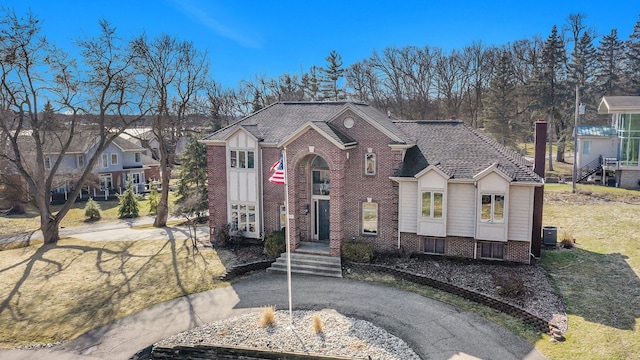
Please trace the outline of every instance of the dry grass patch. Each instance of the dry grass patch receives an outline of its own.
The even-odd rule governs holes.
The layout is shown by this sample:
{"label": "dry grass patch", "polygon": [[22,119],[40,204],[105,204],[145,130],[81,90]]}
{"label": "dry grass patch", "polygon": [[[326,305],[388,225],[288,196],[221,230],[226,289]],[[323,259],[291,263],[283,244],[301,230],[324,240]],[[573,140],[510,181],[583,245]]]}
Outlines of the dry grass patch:
{"label": "dry grass patch", "polygon": [[63,239],[55,246],[48,245],[28,247],[0,252],[0,324],[0,347],[9,347],[31,343],[45,343],[75,338],[87,331],[151,306],[184,295],[203,291],[227,284],[218,280],[225,270],[214,249],[206,248],[194,253],[190,251],[189,240],[176,241],[90,242],[74,239]]}
{"label": "dry grass patch", "polygon": [[592,186],[588,186],[589,191],[605,201],[582,201],[583,194],[571,194],[571,187],[551,186],[545,185],[545,197],[558,198],[563,197],[565,202],[544,203],[544,224],[557,226],[561,233],[566,232],[576,239],[575,248],[543,252],[541,264],[550,275],[554,284],[566,303],[569,320],[569,329],[564,342],[553,344],[547,341],[536,342],[536,347],[552,359],[582,358],[587,359],[634,359],[640,354],[640,256],[640,233],[637,228],[640,215],[640,206],[633,202],[640,197],[638,191]]}
{"label": "dry grass patch", "polygon": [[315,332],[316,334],[324,332],[323,331],[323,324],[321,319],[319,315],[318,314],[314,314],[312,317],[314,333]]}
{"label": "dry grass patch", "polygon": [[275,306],[267,306],[263,308],[263,309],[259,324],[260,327],[264,327],[269,326],[275,324],[276,319],[275,318]]}

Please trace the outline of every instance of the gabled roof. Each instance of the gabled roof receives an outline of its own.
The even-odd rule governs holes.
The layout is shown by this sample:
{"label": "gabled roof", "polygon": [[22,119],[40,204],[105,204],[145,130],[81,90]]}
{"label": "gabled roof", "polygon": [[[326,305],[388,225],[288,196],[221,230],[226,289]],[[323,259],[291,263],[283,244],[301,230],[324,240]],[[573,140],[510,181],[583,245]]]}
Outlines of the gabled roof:
{"label": "gabled roof", "polygon": [[598,107],[598,114],[624,113],[640,113],[640,96],[606,96],[602,98],[602,99]]}
{"label": "gabled roof", "polygon": [[357,145],[357,141],[335,128],[332,124],[320,121],[313,121],[305,124],[301,127],[292,132],[289,136],[285,137],[278,145],[279,147],[287,144],[295,139],[304,133],[309,129],[314,129],[342,150]]}
{"label": "gabled roof", "polygon": [[608,137],[616,134],[615,128],[608,126],[579,126],[577,130],[577,135],[580,136]]}
{"label": "gabled roof", "polygon": [[319,127],[319,123],[326,123],[322,127],[329,136],[340,142],[346,143],[353,140],[331,123],[338,115],[347,110],[351,110],[356,113],[388,135],[391,143],[405,143],[406,135],[395,126],[391,119],[377,110],[365,104],[352,102],[340,101],[336,102],[277,102],[203,138],[204,142],[223,142],[240,127],[241,127],[266,144],[279,144],[291,136],[292,132],[303,127],[308,123],[312,123]]}
{"label": "gabled roof", "polygon": [[451,179],[474,180],[474,176],[493,166],[509,177],[515,182],[542,183],[542,179],[533,171],[532,165],[521,156],[499,144],[492,139],[459,121],[394,121],[395,125],[406,134],[410,134],[416,145],[407,150],[403,164],[396,174],[396,177],[413,177],[431,164],[436,166],[451,177]]}

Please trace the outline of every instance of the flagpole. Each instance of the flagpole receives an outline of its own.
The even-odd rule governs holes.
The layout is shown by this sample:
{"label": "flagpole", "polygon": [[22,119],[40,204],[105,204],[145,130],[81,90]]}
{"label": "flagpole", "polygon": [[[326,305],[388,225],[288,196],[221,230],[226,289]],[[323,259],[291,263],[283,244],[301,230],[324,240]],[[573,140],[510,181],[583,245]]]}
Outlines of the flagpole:
{"label": "flagpole", "polygon": [[289,314],[289,327],[293,329],[292,310],[292,297],[291,274],[291,261],[290,236],[290,215],[289,208],[288,185],[287,163],[286,152],[286,146],[283,150],[283,167],[285,187],[285,198],[286,220],[286,226],[285,228],[287,264],[287,278],[288,292]]}

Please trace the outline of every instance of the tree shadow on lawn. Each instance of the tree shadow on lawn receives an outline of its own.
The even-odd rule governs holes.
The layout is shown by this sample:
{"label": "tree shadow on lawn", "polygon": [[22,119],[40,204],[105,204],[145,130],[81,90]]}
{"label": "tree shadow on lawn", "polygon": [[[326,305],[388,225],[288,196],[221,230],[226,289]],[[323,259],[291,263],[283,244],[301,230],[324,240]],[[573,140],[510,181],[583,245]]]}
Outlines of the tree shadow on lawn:
{"label": "tree shadow on lawn", "polygon": [[[46,244],[38,248],[32,255],[17,263],[0,270],[0,277],[4,273],[21,269],[15,283],[0,300],[0,317],[8,312],[16,327],[15,333],[19,333],[20,324],[27,324],[29,328],[35,329],[40,337],[37,341],[57,341],[76,337],[86,330],[101,327],[89,333],[83,343],[89,345],[99,342],[100,337],[111,329],[110,323],[117,318],[127,314],[134,297],[154,296],[165,287],[154,288],[152,284],[170,281],[175,281],[177,285],[177,297],[187,295],[190,291],[183,284],[183,277],[179,257],[180,248],[190,242],[186,239],[184,244],[176,240],[173,231],[167,231],[168,239],[159,249],[149,252],[132,249],[136,242],[121,242],[121,246],[116,249],[74,243]],[[47,305],[48,299],[67,298],[67,302],[55,310],[54,316],[40,314]],[[53,276],[67,286],[64,290],[58,289],[56,285],[46,284]],[[85,268],[72,276],[68,276],[65,270],[72,268],[74,263]],[[95,268],[90,263],[83,266],[81,257],[88,255],[95,256]],[[198,256],[207,262],[202,255],[195,251],[191,251],[186,262],[195,261]],[[29,298],[35,298],[40,304],[29,303]],[[37,339],[28,340],[28,335],[18,342],[35,341]],[[191,323],[198,323],[192,311]],[[56,251],[65,251],[63,260]],[[55,329],[61,327],[65,328],[58,335]],[[33,310],[37,305],[39,314],[33,314]],[[36,290],[38,294],[27,294]],[[86,286],[89,280],[91,287]]]}
{"label": "tree shadow on lawn", "polygon": [[567,306],[567,312],[583,318],[588,321],[623,330],[634,330],[636,325],[636,319],[640,317],[640,279],[627,261],[628,257],[620,253],[604,254],[589,251],[577,248],[567,250],[563,249],[543,252],[543,265],[547,270],[561,294]]}

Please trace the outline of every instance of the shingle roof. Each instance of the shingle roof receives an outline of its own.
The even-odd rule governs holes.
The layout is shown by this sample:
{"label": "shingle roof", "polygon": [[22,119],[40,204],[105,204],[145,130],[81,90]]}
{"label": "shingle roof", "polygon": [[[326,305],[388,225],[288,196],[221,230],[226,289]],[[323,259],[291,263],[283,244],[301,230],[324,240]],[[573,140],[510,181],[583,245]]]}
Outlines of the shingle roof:
{"label": "shingle roof", "polygon": [[397,173],[397,177],[412,177],[428,166],[433,165],[450,175],[454,179],[464,179],[471,180],[475,175],[497,162],[497,168],[516,182],[532,182],[541,183],[542,179],[534,173],[531,164],[521,156],[499,144],[495,141],[476,130],[458,121],[394,121],[395,125],[407,134],[411,134],[412,139],[416,142],[415,146],[407,150],[404,163]]}
{"label": "shingle roof", "polygon": [[598,107],[598,114],[606,114],[620,112],[627,112],[640,113],[640,96],[606,96],[602,98],[602,99]]}
{"label": "shingle roof", "polygon": [[[322,122],[327,123],[334,118],[347,106],[364,113],[368,119],[373,121],[386,131],[402,142],[406,136],[403,132],[398,129],[388,117],[379,111],[365,104],[350,102],[278,102],[248,116],[206,137],[202,140],[209,141],[224,140],[239,128],[243,128],[257,138],[265,143],[276,144],[284,139],[297,129],[310,122],[315,123]],[[332,126],[333,135],[342,142],[352,140]]]}
{"label": "shingle roof", "polygon": [[615,128],[608,126],[579,126],[577,130],[577,136],[591,136],[606,137],[617,134]]}

